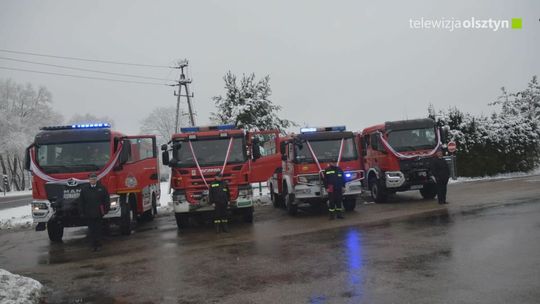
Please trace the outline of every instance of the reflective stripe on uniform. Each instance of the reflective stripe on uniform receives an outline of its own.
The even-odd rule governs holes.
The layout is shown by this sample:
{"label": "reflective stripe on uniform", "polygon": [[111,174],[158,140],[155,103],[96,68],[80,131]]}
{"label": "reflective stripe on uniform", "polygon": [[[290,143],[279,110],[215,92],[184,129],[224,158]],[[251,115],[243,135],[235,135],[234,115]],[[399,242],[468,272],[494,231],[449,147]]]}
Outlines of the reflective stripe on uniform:
{"label": "reflective stripe on uniform", "polygon": [[336,210],[334,209],[329,209],[329,212],[334,212]]}
{"label": "reflective stripe on uniform", "polygon": [[326,171],[328,172],[324,172],[327,174],[335,174],[335,171]]}
{"label": "reflective stripe on uniform", "polygon": [[219,184],[217,183],[215,184],[211,184],[211,187],[219,187]]}
{"label": "reflective stripe on uniform", "polygon": [[225,219],[220,220],[224,223],[228,223],[228,221],[229,220]]}
{"label": "reflective stripe on uniform", "polygon": [[220,220],[214,220],[214,223],[220,223],[222,221]]}

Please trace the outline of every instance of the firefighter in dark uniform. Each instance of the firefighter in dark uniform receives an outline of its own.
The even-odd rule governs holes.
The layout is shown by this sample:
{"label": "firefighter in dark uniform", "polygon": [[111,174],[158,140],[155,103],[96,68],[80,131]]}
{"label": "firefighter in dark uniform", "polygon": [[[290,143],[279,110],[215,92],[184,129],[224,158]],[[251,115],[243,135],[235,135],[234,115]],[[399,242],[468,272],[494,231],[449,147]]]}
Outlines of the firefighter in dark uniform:
{"label": "firefighter in dark uniform", "polygon": [[80,211],[81,217],[86,220],[89,230],[90,237],[94,251],[98,251],[101,247],[102,229],[102,218],[110,210],[110,197],[108,191],[102,184],[97,182],[97,177],[95,173],[91,173],[89,176],[89,184],[83,187],[81,190],[79,201]]}
{"label": "firefighter in dark uniform", "polygon": [[226,182],[222,180],[222,174],[220,171],[215,177],[215,181],[209,185],[209,203],[214,205],[214,222],[216,233],[222,232],[228,232],[228,226],[227,207],[229,203],[230,199],[230,194],[228,186]]}
{"label": "firefighter in dark uniform", "polygon": [[329,219],[332,220],[337,216],[337,218],[342,219],[344,218],[343,213],[342,201],[345,183],[345,177],[343,172],[341,168],[331,163],[323,172],[324,176],[324,185],[328,194],[329,204]]}
{"label": "firefighter in dark uniform", "polygon": [[447,190],[447,186],[450,175],[450,170],[448,165],[446,161],[444,160],[442,152],[437,152],[436,157],[433,158],[431,162],[430,169],[431,173],[435,179],[437,188],[437,195],[439,204],[447,204],[446,198]]}

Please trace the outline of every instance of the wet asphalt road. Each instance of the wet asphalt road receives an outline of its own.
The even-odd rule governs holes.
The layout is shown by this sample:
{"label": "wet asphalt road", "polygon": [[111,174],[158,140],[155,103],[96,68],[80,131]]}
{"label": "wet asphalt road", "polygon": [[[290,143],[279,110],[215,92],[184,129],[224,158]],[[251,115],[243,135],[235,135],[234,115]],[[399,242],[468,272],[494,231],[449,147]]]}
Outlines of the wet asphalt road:
{"label": "wet asphalt road", "polygon": [[172,215],[164,215],[151,222],[140,226],[132,236],[124,237],[114,234],[106,238],[104,249],[96,254],[90,251],[85,237],[86,229],[68,229],[64,244],[50,244],[45,234],[28,230],[0,231],[0,268],[38,279],[48,287],[46,302],[52,303],[465,303],[539,303],[540,295],[540,177],[450,185],[449,206],[439,206],[433,201],[420,200],[415,192],[394,197],[389,204],[372,204],[360,206],[343,221],[327,221],[326,215],[306,212],[295,218],[288,217],[284,211],[267,206],[257,207],[254,226],[234,221],[229,234],[216,235],[210,226],[195,227],[178,233]]}
{"label": "wet asphalt road", "polygon": [[30,205],[32,201],[32,196],[30,195],[21,196],[9,197],[4,197],[1,191],[0,193],[0,210],[17,207]]}

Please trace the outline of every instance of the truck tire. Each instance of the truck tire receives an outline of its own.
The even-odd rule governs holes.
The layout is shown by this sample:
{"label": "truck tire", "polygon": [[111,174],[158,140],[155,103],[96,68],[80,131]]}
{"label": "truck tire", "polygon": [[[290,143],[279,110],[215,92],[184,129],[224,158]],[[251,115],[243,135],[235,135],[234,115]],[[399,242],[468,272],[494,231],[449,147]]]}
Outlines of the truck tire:
{"label": "truck tire", "polygon": [[175,213],[175,217],[178,229],[183,229],[188,228],[189,220],[188,214],[182,213]]}
{"label": "truck tire", "polygon": [[356,197],[352,197],[354,198],[345,198],[343,201],[343,202],[344,207],[345,211],[351,212],[349,211],[354,211],[356,207]]}
{"label": "truck tire", "polygon": [[153,221],[154,218],[157,213],[156,199],[155,195],[152,195],[152,203],[151,208],[144,213],[144,216],[145,220],[149,221]]}
{"label": "truck tire", "polygon": [[243,208],[243,221],[247,223],[253,223],[253,218],[254,208],[252,207],[248,207],[250,208]]}
{"label": "truck tire", "polygon": [[385,187],[384,187],[379,179],[375,177],[374,177],[370,179],[370,191],[372,199],[377,203],[382,203],[386,202],[387,195],[385,191]]}
{"label": "truck tire", "polygon": [[435,197],[437,194],[437,188],[435,184],[425,184],[423,188],[419,190],[420,193],[424,199],[428,199],[429,200],[435,198]]}
{"label": "truck tire", "polygon": [[124,203],[122,204],[121,205],[121,210],[120,227],[120,231],[122,235],[129,235],[131,234],[133,218],[133,211],[129,203]]}
{"label": "truck tire", "polygon": [[273,186],[271,184],[270,188],[270,191],[272,203],[275,209],[276,208],[281,208],[283,205],[283,201],[282,196],[274,192]]}
{"label": "truck tire", "polygon": [[295,204],[294,203],[295,199],[294,194],[290,193],[288,193],[288,188],[286,184],[283,187],[283,195],[285,199],[285,206],[289,215],[294,216],[296,215],[298,210],[298,206]]}
{"label": "truck tire", "polygon": [[63,225],[59,222],[55,220],[47,222],[47,230],[50,241],[55,242],[62,242],[63,233],[64,229]]}

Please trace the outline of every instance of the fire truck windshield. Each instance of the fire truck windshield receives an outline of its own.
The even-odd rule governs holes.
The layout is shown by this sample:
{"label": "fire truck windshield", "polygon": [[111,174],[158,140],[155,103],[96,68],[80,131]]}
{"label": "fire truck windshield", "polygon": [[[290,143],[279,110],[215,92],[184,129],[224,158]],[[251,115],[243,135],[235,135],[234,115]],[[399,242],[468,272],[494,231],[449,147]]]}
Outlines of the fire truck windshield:
{"label": "fire truck windshield", "polygon": [[[309,142],[313,150],[313,151],[319,162],[337,162],[341,143],[341,139],[332,139],[330,140],[310,140]],[[353,138],[345,138],[344,140],[341,161],[357,160],[357,152],[355,147]],[[297,147],[296,161],[302,163],[310,163],[314,162],[312,155],[306,142],[303,144]]]}
{"label": "fire truck windshield", "polygon": [[110,160],[110,144],[107,140],[103,142],[88,142],[66,143],[44,144],[37,146],[37,164],[47,173],[68,173],[94,171],[101,169]]}
{"label": "fire truck windshield", "polygon": [[[212,166],[223,165],[226,156],[230,138],[218,138],[207,139],[201,138],[191,142],[196,158],[200,166]],[[196,165],[188,142],[181,142],[181,146],[175,149],[174,154],[177,161],[177,166],[182,167],[192,167]],[[235,137],[232,142],[231,149],[227,162],[228,164],[245,162],[247,159],[246,153],[244,147],[244,140],[240,137]]]}
{"label": "fire truck windshield", "polygon": [[388,133],[388,142],[392,147],[392,148],[398,152],[408,151],[412,151],[424,149],[431,149],[435,147],[437,143],[436,134],[434,128],[424,128],[420,129],[396,130],[392,131]]}

